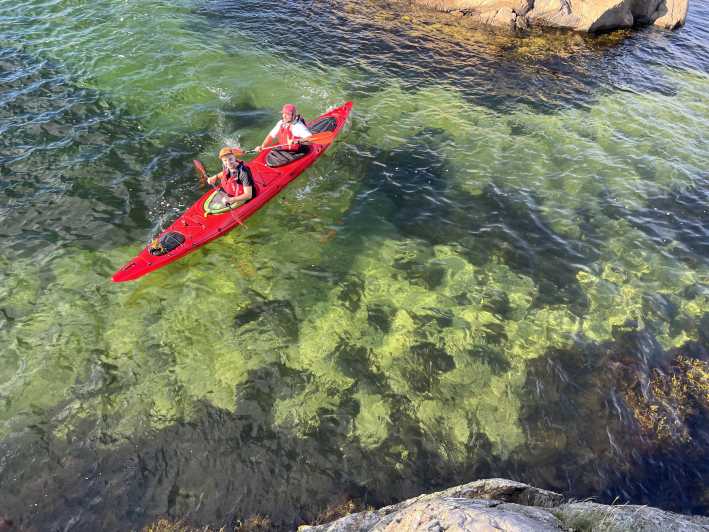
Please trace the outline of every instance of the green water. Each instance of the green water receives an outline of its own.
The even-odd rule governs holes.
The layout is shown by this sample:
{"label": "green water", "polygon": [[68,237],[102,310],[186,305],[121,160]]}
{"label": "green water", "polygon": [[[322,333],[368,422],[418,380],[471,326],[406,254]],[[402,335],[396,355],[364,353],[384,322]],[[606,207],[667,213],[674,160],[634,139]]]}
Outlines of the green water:
{"label": "green water", "polygon": [[[292,2],[278,7],[251,2],[0,2],[0,154],[2,242],[0,262],[0,509],[24,525],[82,530],[136,528],[162,514],[220,526],[261,512],[285,529],[310,518],[341,495],[380,504],[429,489],[492,475],[507,476],[577,496],[616,497],[688,511],[705,511],[707,431],[702,408],[687,422],[693,437],[690,460],[683,441],[636,451],[642,436],[613,378],[629,367],[641,382],[679,352],[706,361],[709,302],[707,34],[699,25],[707,3],[693,3],[687,27],[674,34],[653,29],[604,37],[555,36],[497,37],[405,18],[374,4]],[[329,153],[241,228],[187,257],[134,283],[111,285],[109,276],[201,194],[190,161],[200,157],[213,171],[219,146],[259,144],[287,100],[310,118],[350,99],[355,103],[351,122]]]}

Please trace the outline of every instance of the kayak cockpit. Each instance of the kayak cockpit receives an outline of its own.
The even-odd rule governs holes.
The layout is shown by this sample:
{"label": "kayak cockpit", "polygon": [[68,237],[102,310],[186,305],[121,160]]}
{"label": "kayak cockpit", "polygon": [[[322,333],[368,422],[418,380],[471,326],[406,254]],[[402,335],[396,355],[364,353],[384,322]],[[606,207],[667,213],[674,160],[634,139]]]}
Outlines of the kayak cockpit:
{"label": "kayak cockpit", "polygon": [[151,241],[147,248],[149,253],[154,256],[159,256],[164,255],[182,245],[185,241],[185,236],[177,231],[170,231]]}
{"label": "kayak cockpit", "polygon": [[220,189],[217,189],[203,202],[203,209],[205,216],[212,214],[221,214],[237,208],[245,203],[244,201],[230,204],[224,203],[230,196]]}

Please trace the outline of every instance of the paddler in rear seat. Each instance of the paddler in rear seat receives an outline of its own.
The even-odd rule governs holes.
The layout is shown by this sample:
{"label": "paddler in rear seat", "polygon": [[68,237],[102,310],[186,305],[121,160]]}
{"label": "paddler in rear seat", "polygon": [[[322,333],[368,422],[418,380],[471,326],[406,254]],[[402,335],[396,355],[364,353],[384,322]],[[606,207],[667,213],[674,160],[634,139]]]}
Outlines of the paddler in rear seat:
{"label": "paddler in rear seat", "polygon": [[307,154],[309,149],[307,145],[302,143],[302,140],[312,135],[301,116],[297,114],[295,105],[291,104],[285,104],[282,109],[282,119],[278,121],[274,127],[266,137],[260,146],[256,148],[259,151],[267,148],[275,142],[278,147],[274,147],[269,153],[266,159],[266,163],[271,167],[276,167],[284,165],[296,160]]}
{"label": "paddler in rear seat", "polygon": [[235,204],[242,204],[253,198],[253,182],[249,168],[236,156],[243,156],[244,152],[236,148],[225,147],[220,150],[219,155],[223,165],[223,171],[215,175],[208,178],[207,181],[212,186],[218,179],[221,180],[220,188],[226,195],[222,200],[223,206],[231,206]]}

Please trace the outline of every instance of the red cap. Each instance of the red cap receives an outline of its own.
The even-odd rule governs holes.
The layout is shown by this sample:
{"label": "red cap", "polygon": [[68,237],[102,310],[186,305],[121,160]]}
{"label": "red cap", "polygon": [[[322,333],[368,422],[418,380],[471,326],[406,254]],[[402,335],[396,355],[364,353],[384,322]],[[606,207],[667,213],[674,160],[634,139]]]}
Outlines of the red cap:
{"label": "red cap", "polygon": [[282,106],[282,113],[295,114],[296,110],[295,104],[291,104],[289,103]]}

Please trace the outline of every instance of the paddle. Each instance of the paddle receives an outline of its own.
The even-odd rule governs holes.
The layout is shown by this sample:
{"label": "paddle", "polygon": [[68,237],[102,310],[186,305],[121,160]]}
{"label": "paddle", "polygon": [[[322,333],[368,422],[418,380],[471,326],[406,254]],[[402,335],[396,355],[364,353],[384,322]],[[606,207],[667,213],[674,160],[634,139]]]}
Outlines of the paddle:
{"label": "paddle", "polygon": [[198,160],[193,160],[193,163],[199,175],[200,181],[200,187],[203,188],[206,186],[208,177],[207,173],[202,163]]}
{"label": "paddle", "polygon": [[326,132],[317,133],[303,139],[306,142],[312,144],[329,144],[335,139],[336,133],[332,131],[324,131]]}
{"label": "paddle", "polygon": [[[310,144],[328,144],[332,142],[336,136],[336,133],[331,131],[327,131],[325,132],[317,133],[299,140],[300,142]],[[271,149],[280,148],[288,146],[288,144],[280,144],[282,145],[269,146],[262,149]],[[254,150],[250,150],[250,152],[256,152],[260,150],[255,149]]]}

